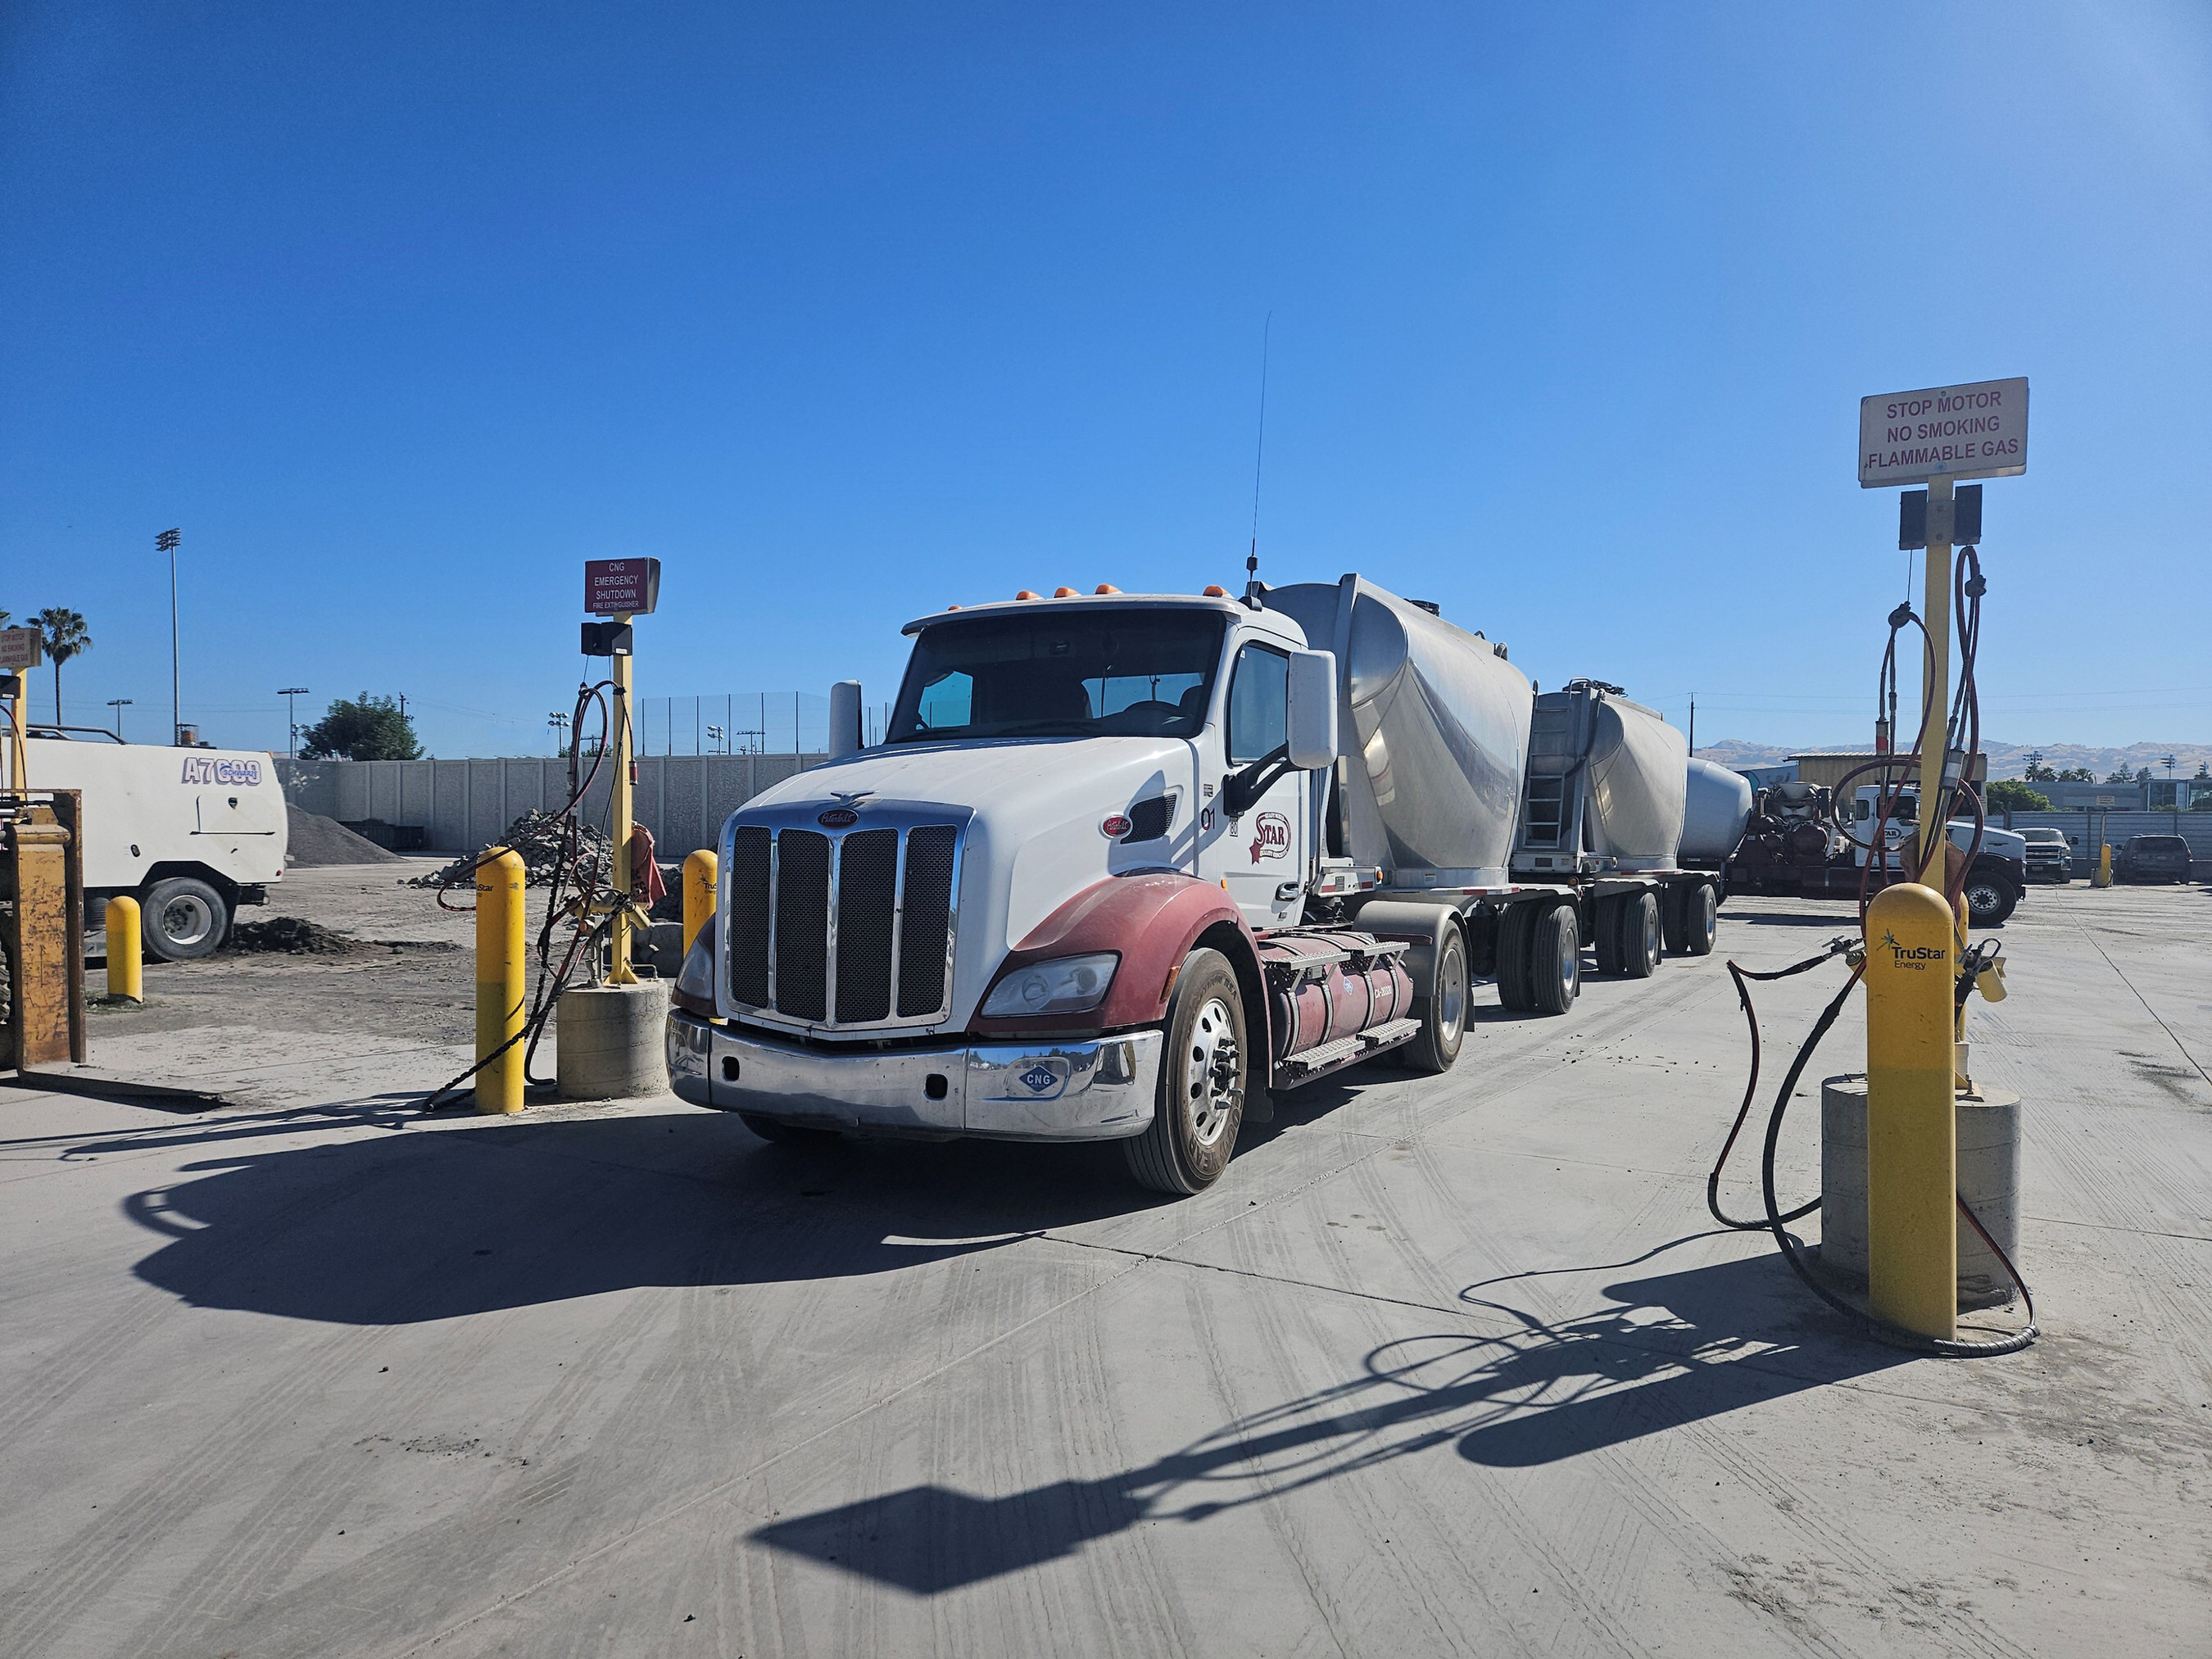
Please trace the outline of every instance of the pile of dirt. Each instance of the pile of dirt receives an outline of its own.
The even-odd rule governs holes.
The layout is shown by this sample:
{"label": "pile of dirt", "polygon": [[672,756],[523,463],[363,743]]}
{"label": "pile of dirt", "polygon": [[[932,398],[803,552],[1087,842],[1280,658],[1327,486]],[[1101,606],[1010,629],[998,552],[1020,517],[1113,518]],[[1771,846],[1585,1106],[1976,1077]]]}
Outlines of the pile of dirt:
{"label": "pile of dirt", "polygon": [[280,952],[292,954],[338,955],[363,948],[361,940],[306,919],[279,915],[267,921],[233,924],[222,949],[240,953]]}
{"label": "pile of dirt", "polygon": [[[534,810],[525,812],[509,824],[497,843],[518,853],[525,862],[528,886],[550,886],[560,862],[566,834],[564,821],[559,814]],[[447,885],[473,886],[473,873],[482,849],[465,854],[438,872],[409,879],[406,884],[420,888],[436,888]],[[579,862],[604,872],[611,866],[611,842],[605,831],[587,823],[580,831]]]}
{"label": "pile of dirt", "polygon": [[288,866],[312,867],[404,862],[399,856],[348,829],[330,817],[289,806]]}

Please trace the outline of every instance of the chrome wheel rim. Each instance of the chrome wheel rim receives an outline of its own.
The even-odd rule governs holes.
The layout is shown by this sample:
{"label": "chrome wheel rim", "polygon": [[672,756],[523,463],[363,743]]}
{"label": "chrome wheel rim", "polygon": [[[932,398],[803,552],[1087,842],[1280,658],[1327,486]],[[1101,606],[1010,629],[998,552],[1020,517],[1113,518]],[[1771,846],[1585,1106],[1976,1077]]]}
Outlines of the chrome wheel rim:
{"label": "chrome wheel rim", "polygon": [[1224,1137],[1242,1099],[1240,1055],[1232,1016],[1223,999],[1210,998],[1200,1010],[1191,1027],[1185,1060],[1184,1091],[1194,1138],[1200,1146],[1210,1147]]}
{"label": "chrome wheel rim", "polygon": [[1561,987],[1567,1000],[1571,1001],[1578,987],[1580,963],[1579,940],[1563,932],[1559,969]]}
{"label": "chrome wheel rim", "polygon": [[1644,925],[1642,932],[1642,951],[1644,962],[1648,964],[1658,957],[1660,948],[1660,931],[1658,913],[1656,906],[1648,902],[1642,907]]}
{"label": "chrome wheel rim", "polygon": [[194,895],[184,894],[172,897],[161,911],[161,926],[164,938],[175,946],[188,947],[202,943],[213,929],[212,911],[204,900]]}
{"label": "chrome wheel rim", "polygon": [[1468,998],[1468,978],[1465,958],[1462,951],[1448,951],[1437,988],[1439,1033],[1448,1045],[1456,1040],[1464,1019]]}
{"label": "chrome wheel rim", "polygon": [[1968,887],[1966,896],[1970,916],[1979,917],[1993,915],[1999,907],[1998,896],[1993,888],[1985,884],[1978,884]]}

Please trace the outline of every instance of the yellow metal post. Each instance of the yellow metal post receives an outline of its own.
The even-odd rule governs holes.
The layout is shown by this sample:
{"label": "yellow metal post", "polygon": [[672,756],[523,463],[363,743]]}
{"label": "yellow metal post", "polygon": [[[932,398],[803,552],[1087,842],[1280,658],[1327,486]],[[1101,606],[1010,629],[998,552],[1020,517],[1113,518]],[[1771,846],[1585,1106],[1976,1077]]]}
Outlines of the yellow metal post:
{"label": "yellow metal post", "polygon": [[141,906],[134,897],[118,895],[107,900],[104,910],[106,960],[106,993],[109,997],[143,1002],[143,944]]}
{"label": "yellow metal post", "polygon": [[[632,885],[629,844],[633,824],[632,657],[625,652],[611,659],[611,674],[614,684],[617,743],[616,768],[611,798],[613,878],[617,906],[611,928],[612,965],[609,981],[616,984],[636,983],[630,959],[630,937],[633,923],[629,910]],[[633,623],[633,614],[624,613],[613,619],[618,629]]]}
{"label": "yellow metal post", "polygon": [[1952,479],[1932,480],[1928,490],[1923,617],[1929,654],[1923,686],[1929,689],[1920,745],[1918,809],[1921,883],[1941,891],[1945,886],[1944,848],[1948,840],[1946,814],[1938,810],[1948,750],[1948,725],[1949,704],[1948,652],[1951,629],[1952,556],[1954,491]]}
{"label": "yellow metal post", "polygon": [[2113,884],[2110,842],[2100,842],[2097,867],[2092,878],[2092,887],[2108,888]]}
{"label": "yellow metal post", "polygon": [[524,1027],[526,992],[525,902],[526,870],[521,857],[510,849],[497,849],[486,854],[477,872],[476,1058],[481,1063],[497,1052],[476,1074],[476,1107],[480,1113],[515,1114],[524,1109],[526,1046],[517,1040]]}
{"label": "yellow metal post", "polygon": [[1926,885],[1900,882],[1875,896],[1867,915],[1868,1073],[1868,1221],[1870,1303],[1876,1316],[1923,1334],[1948,1339],[1954,1334],[1957,1291],[1953,994],[1954,916],[1940,892]]}
{"label": "yellow metal post", "polygon": [[683,951],[687,956],[697,933],[714,913],[718,884],[718,853],[709,849],[698,849],[688,855],[683,867]]}

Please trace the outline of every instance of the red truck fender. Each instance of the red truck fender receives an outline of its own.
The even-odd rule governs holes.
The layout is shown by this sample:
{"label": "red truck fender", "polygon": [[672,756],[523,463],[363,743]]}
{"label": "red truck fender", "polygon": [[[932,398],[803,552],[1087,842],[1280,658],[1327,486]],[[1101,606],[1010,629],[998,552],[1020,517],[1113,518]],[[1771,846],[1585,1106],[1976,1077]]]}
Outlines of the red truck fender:
{"label": "red truck fender", "polygon": [[1164,1018],[1175,977],[1189,952],[1202,942],[1228,957],[1243,989],[1249,1037],[1259,1054],[1267,1053],[1267,1006],[1255,937],[1234,902],[1222,888],[1186,875],[1157,872],[1103,879],[1071,897],[1030,932],[1009,954],[992,984],[1035,962],[1099,951],[1115,951],[1121,958],[1107,997],[1099,1009],[1077,1015],[974,1018],[969,1029],[977,1035],[1014,1036],[1029,1033],[1113,1030],[1158,1024]]}

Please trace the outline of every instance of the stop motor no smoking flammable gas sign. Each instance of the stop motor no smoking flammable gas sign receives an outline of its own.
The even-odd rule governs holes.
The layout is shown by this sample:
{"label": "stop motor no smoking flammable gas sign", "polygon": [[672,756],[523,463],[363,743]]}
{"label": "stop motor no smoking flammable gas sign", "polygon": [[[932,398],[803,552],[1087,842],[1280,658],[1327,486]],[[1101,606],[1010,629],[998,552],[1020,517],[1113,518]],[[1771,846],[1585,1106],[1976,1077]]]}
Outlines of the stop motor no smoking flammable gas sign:
{"label": "stop motor no smoking flammable gas sign", "polygon": [[2025,377],[1863,398],[1859,447],[1859,481],[1866,488],[1917,484],[1938,478],[1975,478],[2020,475],[2026,471],[2029,383]]}

